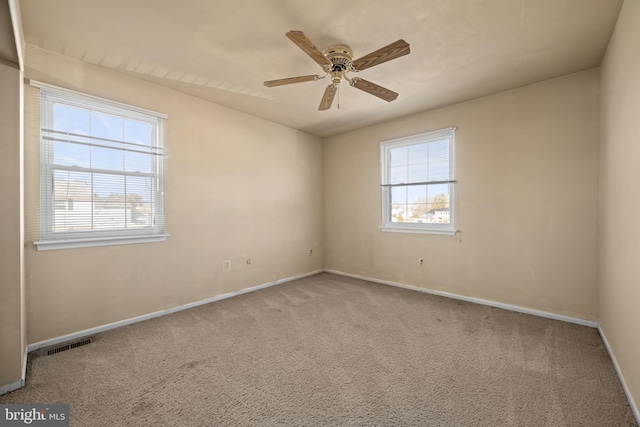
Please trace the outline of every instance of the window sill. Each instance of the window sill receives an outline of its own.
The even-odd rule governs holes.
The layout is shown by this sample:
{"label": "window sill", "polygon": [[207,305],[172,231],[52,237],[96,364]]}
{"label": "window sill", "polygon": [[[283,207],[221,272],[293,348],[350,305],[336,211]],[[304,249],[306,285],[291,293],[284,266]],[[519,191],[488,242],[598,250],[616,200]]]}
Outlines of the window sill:
{"label": "window sill", "polygon": [[409,233],[420,234],[448,235],[453,236],[457,234],[459,230],[445,230],[429,229],[418,227],[408,227],[386,226],[379,227],[382,231],[389,232]]}
{"label": "window sill", "polygon": [[89,238],[69,240],[49,240],[34,242],[39,252],[40,251],[77,248],[105,246],[132,244],[160,242],[165,241],[170,234],[160,234],[162,235],[146,236],[139,236],[135,237],[131,236],[109,237],[97,238]]}

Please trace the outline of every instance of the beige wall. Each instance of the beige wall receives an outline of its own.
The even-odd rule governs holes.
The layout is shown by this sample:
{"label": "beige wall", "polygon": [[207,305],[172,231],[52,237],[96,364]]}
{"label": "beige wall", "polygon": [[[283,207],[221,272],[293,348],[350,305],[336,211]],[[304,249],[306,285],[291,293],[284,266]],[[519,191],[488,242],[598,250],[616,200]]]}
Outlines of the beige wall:
{"label": "beige wall", "polygon": [[[592,320],[597,319],[597,223],[598,87],[599,71],[594,69],[328,138],[324,144],[325,238],[325,268],[338,271]],[[381,232],[380,142],[456,125],[456,164],[457,168],[460,236],[450,236]],[[419,258],[425,258],[425,267],[419,267]]]}
{"label": "beige wall", "polygon": [[[322,144],[319,138],[183,94],[36,48],[28,45],[25,73],[27,77],[169,114],[164,130],[169,154],[166,164],[167,176],[165,184],[169,237],[166,242],[145,244],[49,251],[37,251],[32,243],[38,239],[39,159],[38,124],[38,89],[25,86],[26,214],[26,248],[28,304],[28,339],[31,343],[241,289],[317,270],[322,268]],[[228,272],[222,272],[222,261],[231,258],[234,267]]]}
{"label": "beige wall", "polygon": [[601,327],[608,341],[634,401],[640,405],[640,263],[638,257],[640,253],[640,195],[638,191],[640,180],[640,29],[640,0],[626,0],[622,9],[602,67],[601,100],[601,122],[600,251],[600,290],[599,307]]}
{"label": "beige wall", "polygon": [[19,69],[0,64],[0,128],[0,202],[0,266],[0,388],[21,381],[25,344],[24,302],[23,199],[22,148],[22,103],[21,99],[22,81],[22,74]]}

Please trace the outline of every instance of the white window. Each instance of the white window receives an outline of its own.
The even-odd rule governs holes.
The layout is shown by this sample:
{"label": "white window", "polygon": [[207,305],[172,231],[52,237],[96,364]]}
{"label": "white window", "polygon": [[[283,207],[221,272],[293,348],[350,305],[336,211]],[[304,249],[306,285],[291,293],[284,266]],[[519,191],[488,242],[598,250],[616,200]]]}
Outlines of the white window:
{"label": "white window", "polygon": [[454,145],[455,127],[384,142],[381,145],[383,220],[382,230],[418,233],[455,234],[455,208]]}
{"label": "white window", "polygon": [[32,82],[33,86],[41,87],[41,154],[40,241],[35,243],[39,250],[161,241],[166,239],[163,186],[163,159],[164,155],[162,129],[164,115],[146,110]]}

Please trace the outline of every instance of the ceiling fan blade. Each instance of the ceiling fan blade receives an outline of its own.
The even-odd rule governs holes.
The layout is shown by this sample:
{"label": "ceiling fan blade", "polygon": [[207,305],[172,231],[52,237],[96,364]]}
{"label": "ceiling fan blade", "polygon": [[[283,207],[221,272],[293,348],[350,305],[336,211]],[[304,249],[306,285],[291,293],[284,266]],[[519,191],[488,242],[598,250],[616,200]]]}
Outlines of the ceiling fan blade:
{"label": "ceiling fan blade", "polygon": [[264,81],[264,86],[269,87],[305,82],[318,80],[323,77],[316,75],[308,75],[306,76],[301,76],[288,78],[269,81]]}
{"label": "ceiling fan blade", "polygon": [[337,84],[329,84],[326,88],[322,99],[318,109],[320,111],[328,110],[331,106],[337,90]]}
{"label": "ceiling fan blade", "polygon": [[410,45],[404,40],[401,39],[373,52],[363,57],[356,60],[352,63],[355,69],[359,71],[372,67],[408,54],[410,53]]}
{"label": "ceiling fan blade", "polygon": [[399,94],[390,90],[368,81],[360,78],[353,78],[351,85],[356,88],[362,90],[366,92],[382,99],[388,102],[395,100]]}
{"label": "ceiling fan blade", "polygon": [[322,66],[328,65],[328,66],[332,65],[331,61],[323,55],[321,51],[306,37],[302,31],[293,31],[293,30],[286,33],[286,36],[292,41],[313,59],[317,63]]}

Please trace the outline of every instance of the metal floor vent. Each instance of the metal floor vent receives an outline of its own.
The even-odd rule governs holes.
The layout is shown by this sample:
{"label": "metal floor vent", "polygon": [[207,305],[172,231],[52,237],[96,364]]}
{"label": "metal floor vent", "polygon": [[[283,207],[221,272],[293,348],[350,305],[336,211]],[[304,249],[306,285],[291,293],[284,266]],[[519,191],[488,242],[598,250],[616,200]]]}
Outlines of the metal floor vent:
{"label": "metal floor vent", "polygon": [[46,355],[49,356],[55,354],[75,348],[83,346],[92,343],[92,337],[85,338],[76,341],[64,343],[50,348],[46,350]]}

